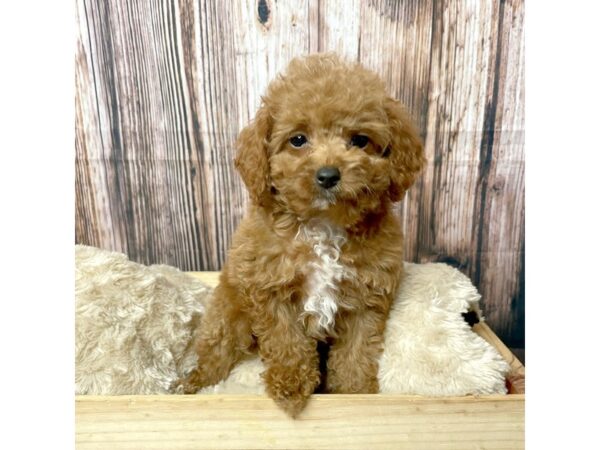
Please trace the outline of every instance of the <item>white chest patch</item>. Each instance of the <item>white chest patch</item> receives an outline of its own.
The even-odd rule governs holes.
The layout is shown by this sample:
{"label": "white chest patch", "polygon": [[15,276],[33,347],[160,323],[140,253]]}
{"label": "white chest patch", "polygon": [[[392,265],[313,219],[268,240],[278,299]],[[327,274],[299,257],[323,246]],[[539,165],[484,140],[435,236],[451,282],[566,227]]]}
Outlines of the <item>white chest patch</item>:
{"label": "white chest patch", "polygon": [[339,282],[348,276],[348,269],[339,262],[342,247],[346,240],[346,235],[344,230],[324,221],[313,220],[300,227],[296,239],[309,242],[313,249],[314,257],[307,268],[307,278],[305,287],[307,295],[304,302],[304,313],[312,315],[318,318],[318,325],[326,330],[331,329],[335,322],[335,317],[338,307],[337,299]]}

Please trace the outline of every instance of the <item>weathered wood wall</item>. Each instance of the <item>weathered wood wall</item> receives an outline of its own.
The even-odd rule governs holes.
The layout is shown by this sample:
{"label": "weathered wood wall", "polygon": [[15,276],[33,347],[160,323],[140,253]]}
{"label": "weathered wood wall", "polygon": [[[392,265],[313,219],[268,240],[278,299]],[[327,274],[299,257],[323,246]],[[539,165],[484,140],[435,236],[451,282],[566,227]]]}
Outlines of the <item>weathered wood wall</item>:
{"label": "weathered wood wall", "polygon": [[409,106],[420,125],[430,163],[424,175],[398,209],[405,226],[408,261],[448,261],[469,275],[481,290],[488,322],[511,347],[524,347],[524,98],[523,0],[376,0],[231,0],[77,0],[78,33],[76,63],[76,242],[121,251],[141,263],[168,263],[184,270],[217,270],[222,266],[233,231],[241,218],[248,198],[232,164],[234,138],[243,125],[252,117],[267,84],[294,56],[320,51],[336,51],[379,72],[389,84],[391,92]]}

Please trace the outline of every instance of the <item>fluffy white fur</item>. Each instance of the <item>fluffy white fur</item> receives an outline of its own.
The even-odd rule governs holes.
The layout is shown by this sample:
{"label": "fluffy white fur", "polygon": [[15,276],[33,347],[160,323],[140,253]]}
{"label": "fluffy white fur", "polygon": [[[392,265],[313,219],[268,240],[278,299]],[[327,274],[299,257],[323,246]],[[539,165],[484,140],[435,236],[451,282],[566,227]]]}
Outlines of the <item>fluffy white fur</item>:
{"label": "fluffy white fur", "polygon": [[[123,255],[88,247],[76,246],[76,394],[142,394],[167,393],[172,382],[195,366],[195,356],[191,348],[192,332],[210,297],[211,290],[194,278],[167,266],[145,266],[131,262]],[[445,264],[405,264],[405,276],[400,293],[391,311],[385,334],[385,348],[380,361],[379,375],[380,392],[385,393],[419,394],[432,396],[506,393],[504,379],[509,367],[495,349],[472,331],[460,314],[469,310],[478,311],[479,295],[467,277]],[[243,362],[235,368],[227,379],[214,386],[201,390],[200,394],[223,393],[265,393],[259,374],[265,369],[260,360],[255,358]]]}
{"label": "fluffy white fur", "polygon": [[304,303],[304,312],[318,317],[318,325],[326,330],[333,327],[338,306],[337,300],[338,290],[337,284],[345,277],[349,276],[348,270],[339,261],[342,246],[346,240],[346,236],[344,230],[322,221],[312,220],[305,225],[301,226],[296,239],[309,242],[312,247],[315,258],[307,267],[307,280],[306,285],[307,297]]}
{"label": "fluffy white fur", "polygon": [[406,277],[403,281],[400,293],[392,308],[386,327],[384,352],[381,357],[378,377],[381,392],[428,395],[432,396],[506,393],[505,377],[510,367],[494,348],[471,330],[460,313],[475,311],[481,316],[478,305],[480,295],[467,277],[457,270],[447,265],[438,263],[420,264],[405,264]]}
{"label": "fluffy white fur", "polygon": [[76,366],[75,381],[75,394],[117,395],[122,394],[150,394],[167,393],[173,380],[195,365],[196,357],[190,344],[196,323],[200,318],[211,292],[204,284],[172,267],[157,265],[148,267],[129,261],[125,255],[83,246],[76,246],[75,296],[76,300],[75,355]]}

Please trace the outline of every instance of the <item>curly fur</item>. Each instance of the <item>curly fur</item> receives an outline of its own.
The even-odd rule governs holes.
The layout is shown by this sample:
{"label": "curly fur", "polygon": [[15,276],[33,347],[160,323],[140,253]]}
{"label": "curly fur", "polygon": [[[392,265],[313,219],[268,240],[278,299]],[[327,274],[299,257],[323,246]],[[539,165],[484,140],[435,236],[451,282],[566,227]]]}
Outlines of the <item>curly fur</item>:
{"label": "curly fur", "polygon": [[[415,264],[405,263],[405,276],[399,293],[391,309],[386,328],[384,349],[379,361],[378,377],[380,393],[437,396],[450,396],[507,394],[506,379],[510,367],[497,350],[472,331],[470,327],[463,318],[462,313],[473,310],[483,322],[479,307],[480,295],[467,277],[454,268],[441,263]],[[237,366],[228,378],[214,386],[202,389],[199,394],[220,394],[229,393],[262,394],[265,390],[260,375],[265,368],[259,358],[246,360]]]}
{"label": "curly fur", "polygon": [[355,274],[339,262],[341,249],[347,238],[343,229],[324,221],[314,220],[300,226],[296,238],[309,243],[312,247],[315,258],[305,270],[306,282],[305,289],[304,312],[309,315],[316,316],[318,329],[317,335],[327,332],[331,333],[337,310],[338,285],[344,278],[349,279]]}
{"label": "curly fur", "polygon": [[148,267],[129,261],[125,255],[103,251],[88,246],[76,246],[75,254],[76,262],[75,287],[76,303],[75,337],[76,341],[75,356],[76,363],[75,390],[77,394],[115,395],[132,393],[141,394],[169,393],[170,383],[185,369],[196,363],[196,357],[191,340],[211,291],[204,284],[190,278],[173,267],[158,265]]}
{"label": "curly fur", "polygon": [[[191,393],[224,379],[239,360],[257,348],[266,368],[263,377],[267,392],[289,415],[296,416],[321,381],[317,340],[328,341],[330,345],[325,391],[337,393],[373,393],[378,391],[377,371],[386,319],[402,277],[402,237],[400,224],[391,211],[392,203],[401,199],[424,165],[423,149],[418,134],[401,105],[387,94],[383,83],[377,75],[357,64],[346,63],[331,53],[292,60],[285,73],[271,83],[253,122],[240,132],[235,163],[249,192],[252,204],[236,233],[212,303],[204,316],[197,345],[199,364],[181,383],[184,392]],[[330,189],[321,188],[315,180],[316,172],[324,166],[336,167],[342,175],[340,181]],[[308,140],[301,148],[295,148],[289,140],[300,133]],[[367,136],[367,143],[361,147],[353,140],[356,135]]]}
{"label": "curly fur", "polygon": [[[197,360],[194,349],[192,333],[212,296],[212,291],[193,277],[166,266],[144,266],[127,260],[125,255],[88,247],[76,246],[76,394],[110,395],[127,394],[165,394],[168,386],[196,366]],[[472,331],[463,319],[462,313],[478,310],[479,295],[466,276],[445,264],[405,264],[405,276],[399,292],[391,308],[384,336],[385,346],[379,361],[378,380],[380,393],[432,395],[506,394],[504,379],[509,367],[496,350]],[[260,375],[266,367],[257,356],[253,355],[237,364],[226,379],[200,390],[200,394],[261,394],[266,391]]]}

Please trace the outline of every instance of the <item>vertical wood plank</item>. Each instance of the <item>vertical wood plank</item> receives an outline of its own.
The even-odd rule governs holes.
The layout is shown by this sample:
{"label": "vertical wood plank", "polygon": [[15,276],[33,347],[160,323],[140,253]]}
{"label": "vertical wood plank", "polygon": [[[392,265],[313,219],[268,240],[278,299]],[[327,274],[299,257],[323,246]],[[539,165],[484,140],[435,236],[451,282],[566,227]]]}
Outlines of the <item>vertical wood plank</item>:
{"label": "vertical wood plank", "polygon": [[319,33],[320,51],[335,52],[351,60],[359,60],[361,32],[361,0],[321,0],[321,6],[319,10]]}
{"label": "vertical wood plank", "polygon": [[421,209],[418,239],[418,261],[438,260],[450,262],[471,274],[475,266],[472,260],[472,246],[476,240],[473,212],[476,205],[476,195],[482,133],[486,109],[487,89],[493,67],[492,51],[495,44],[497,13],[490,1],[468,2],[435,2],[428,106],[427,113],[427,133],[425,144],[429,165],[424,174],[421,196],[424,205]]}
{"label": "vertical wood plank", "polygon": [[509,346],[524,347],[524,254],[525,250],[524,211],[524,52],[523,26],[524,12],[523,3],[517,0],[510,0],[501,3],[499,10],[495,75],[488,118],[484,125],[484,139],[482,145],[482,159],[477,196],[479,203],[474,215],[478,230],[478,246],[473,249],[478,265],[474,271],[473,278],[482,295],[486,317],[497,333]]}
{"label": "vertical wood plank", "polygon": [[232,76],[232,57],[233,53],[231,35],[233,26],[226,2],[206,1],[192,3],[197,17],[195,48],[198,58],[197,62],[190,60],[190,64],[197,64],[196,78],[189,81],[197,84],[198,112],[199,127],[202,131],[202,150],[200,154],[202,165],[200,172],[208,187],[206,199],[200,203],[206,214],[210,215],[210,220],[203,229],[203,234],[210,234],[214,242],[210,265],[215,269],[222,266],[231,234],[241,215],[241,204],[233,199],[240,197],[240,189],[232,180],[232,145],[236,131],[237,122],[231,119],[236,117],[234,85],[235,81]]}
{"label": "vertical wood plank", "polygon": [[[94,170],[90,165],[81,161],[101,161],[103,148],[103,138],[99,120],[103,109],[98,103],[98,99],[95,89],[95,76],[91,54],[91,32],[83,1],[78,1],[76,6],[76,19],[79,26],[79,33],[77,38],[75,60],[75,102],[76,116],[75,131],[76,135],[75,144],[76,168],[76,238],[86,243],[107,248],[114,248],[113,241],[117,237],[112,228],[110,207],[107,197],[106,175],[103,170]],[[102,169],[99,163],[94,166]]]}
{"label": "vertical wood plank", "polygon": [[[270,81],[285,68],[290,60],[295,57],[308,54],[312,48],[318,48],[317,28],[309,25],[311,19],[319,12],[319,4],[317,0],[285,2],[243,0],[241,6],[231,11],[233,19],[238,25],[233,33],[233,40],[236,50],[235,66],[236,70],[236,79],[239,85],[237,102],[240,106],[238,120],[240,125],[244,125],[251,120]],[[258,5],[265,4],[261,18],[258,13]]]}

